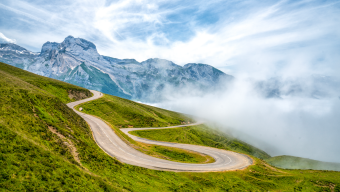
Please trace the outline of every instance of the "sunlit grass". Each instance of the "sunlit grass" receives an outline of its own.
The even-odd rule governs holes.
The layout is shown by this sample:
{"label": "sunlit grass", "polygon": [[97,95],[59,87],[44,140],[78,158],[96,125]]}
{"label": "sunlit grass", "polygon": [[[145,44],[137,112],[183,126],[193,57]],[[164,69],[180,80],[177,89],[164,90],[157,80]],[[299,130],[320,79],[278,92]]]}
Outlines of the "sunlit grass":
{"label": "sunlit grass", "polygon": [[83,112],[95,115],[100,117],[104,119],[114,126],[118,128],[139,127],[162,127],[174,125],[179,125],[190,122],[194,121],[190,118],[189,118],[182,114],[146,105],[138,103],[125,99],[109,95],[105,95],[101,98],[91,102],[85,103],[78,106],[83,108]]}
{"label": "sunlit grass", "polygon": [[171,142],[199,145],[207,146],[239,152],[254,156],[258,158],[265,159],[270,157],[267,153],[246,143],[232,137],[218,130],[209,128],[207,125],[199,125],[197,126],[193,126],[182,128],[161,129],[157,130],[148,130],[134,131],[130,132],[130,134],[145,138],[152,140]]}

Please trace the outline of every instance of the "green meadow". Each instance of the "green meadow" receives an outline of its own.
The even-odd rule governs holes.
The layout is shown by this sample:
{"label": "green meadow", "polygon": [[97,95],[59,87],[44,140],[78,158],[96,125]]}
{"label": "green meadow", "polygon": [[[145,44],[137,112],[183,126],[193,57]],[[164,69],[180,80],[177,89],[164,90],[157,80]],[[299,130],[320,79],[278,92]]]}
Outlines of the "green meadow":
{"label": "green meadow", "polygon": [[134,131],[129,133],[137,136],[153,140],[190,144],[207,146],[212,147],[229,150],[246,154],[262,159],[265,159],[270,157],[267,153],[244,142],[234,138],[216,129],[212,129],[206,125],[200,125],[196,126],[193,126],[182,128],[163,129],[155,130],[148,130]]}
{"label": "green meadow", "polygon": [[[330,171],[300,170],[289,170],[273,167],[260,158],[267,157],[264,152],[238,140],[233,140],[227,135],[221,135],[215,140],[215,130],[208,127],[201,127],[180,128],[185,131],[197,129],[197,133],[191,132],[197,139],[187,137],[185,141],[208,146],[228,149],[251,155],[255,163],[244,170],[224,172],[196,173],[179,173],[151,170],[121,163],[117,160],[109,156],[98,147],[92,137],[91,131],[86,122],[65,105],[69,102],[91,96],[90,92],[83,88],[59,81],[36,75],[8,65],[0,63],[0,191],[336,191],[340,191],[340,172]],[[96,100],[88,103],[83,106],[85,112],[96,115],[111,124],[112,128],[119,133],[119,127],[131,126],[135,127],[154,126],[163,126],[187,123],[193,120],[178,113],[167,111],[163,113],[161,109],[153,110],[151,107],[116,97],[105,96],[106,101]],[[121,106],[116,111],[109,111],[115,106]],[[199,131],[213,134],[205,139],[210,134],[204,134]],[[166,138],[159,133],[158,138]],[[153,151],[163,151],[156,147]],[[175,139],[175,132],[171,137]],[[120,104],[124,101],[129,104]],[[179,131],[178,135],[184,133]],[[125,138],[128,143],[129,138]],[[170,156],[174,154],[166,154]]]}

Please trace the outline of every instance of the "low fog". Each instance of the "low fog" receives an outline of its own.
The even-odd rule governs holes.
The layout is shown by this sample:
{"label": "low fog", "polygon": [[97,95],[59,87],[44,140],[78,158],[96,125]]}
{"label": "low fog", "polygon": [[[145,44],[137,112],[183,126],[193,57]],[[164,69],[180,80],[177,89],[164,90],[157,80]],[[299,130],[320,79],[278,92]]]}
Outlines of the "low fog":
{"label": "low fog", "polygon": [[[264,82],[269,84],[273,81],[267,80],[258,80],[245,76],[240,77],[236,77],[234,81],[230,83],[224,83],[225,88],[217,92],[208,93],[204,95],[200,94],[189,94],[190,87],[186,89],[183,95],[179,89],[174,96],[172,90],[166,93],[169,100],[161,103],[156,104],[156,106],[165,108],[204,118],[209,121],[218,124],[222,130],[232,133],[235,137],[245,141],[267,152],[272,156],[283,155],[290,155],[331,162],[340,162],[340,148],[338,142],[340,135],[340,105],[339,92],[334,89],[337,85],[332,84],[332,87],[328,81],[315,82],[314,78],[304,78],[299,81],[295,79],[295,84],[290,86],[288,82],[294,81],[282,80],[280,88],[275,88],[280,91],[280,95],[267,95],[268,90],[258,85]],[[298,83],[299,87],[296,92],[288,90],[296,89]],[[322,92],[317,90],[319,87],[323,87]],[[314,93],[321,95],[317,99]],[[321,83],[325,86],[314,86]]]}

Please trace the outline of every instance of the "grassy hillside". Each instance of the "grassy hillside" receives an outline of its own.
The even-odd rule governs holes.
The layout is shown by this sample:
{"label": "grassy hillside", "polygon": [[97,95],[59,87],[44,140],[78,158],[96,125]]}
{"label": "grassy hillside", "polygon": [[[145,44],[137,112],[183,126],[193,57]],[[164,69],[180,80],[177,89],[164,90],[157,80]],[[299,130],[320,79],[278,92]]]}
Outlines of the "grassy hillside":
{"label": "grassy hillside", "polygon": [[143,143],[137,143],[137,145],[129,145],[141,152],[151,156],[155,157],[172,161],[187,163],[211,163],[216,161],[211,157],[210,156],[195,152],[177,148],[163,146],[147,144]]}
{"label": "grassy hillside", "polygon": [[199,145],[214,147],[229,150],[231,150],[254,156],[261,159],[265,159],[271,157],[267,153],[250,145],[246,143],[229,136],[223,132],[210,128],[205,125],[201,125],[197,126],[194,126],[182,128],[170,129],[150,130],[136,131],[130,132],[130,133],[137,136],[154,140],[171,142],[192,144]]}
{"label": "grassy hillside", "polygon": [[[80,134],[91,139],[91,134],[88,130],[84,131],[86,124],[82,119],[69,109],[62,101],[72,100],[68,97],[68,91],[82,92],[88,95],[88,91],[78,87],[58,81],[52,80],[32,74],[4,64],[0,63],[0,106],[0,163],[1,167],[0,172],[0,189],[12,191],[35,190],[53,190],[62,189],[66,190],[81,189],[100,189],[101,185],[106,186],[102,179],[90,175],[83,170],[80,165],[73,156],[66,143],[75,143],[80,142],[73,137]],[[69,140],[62,140],[56,135],[49,130],[54,128],[64,135],[69,135]],[[64,91],[56,96],[52,95],[56,91]],[[33,85],[38,85],[46,90],[41,89]]]}
{"label": "grassy hillside", "polygon": [[[122,123],[127,125],[129,127],[133,127],[133,125],[145,126],[160,125],[168,126],[167,120],[177,123],[176,125],[182,123],[188,123],[192,120],[180,114],[170,111],[134,102],[114,96],[106,95],[96,101],[94,101],[76,106],[75,109],[83,108],[82,112],[88,113],[96,116],[107,122],[119,137],[132,147],[145,154],[155,157],[168,160],[187,163],[210,163],[215,161],[212,157],[192,151],[170,147],[161,146],[148,144],[137,142],[133,140],[122,132],[117,126],[122,127]],[[120,109],[120,112],[112,111]],[[154,115],[158,112],[159,116]],[[105,110],[100,110],[101,107]]]}
{"label": "grassy hillside", "polygon": [[[68,92],[68,84],[53,80],[49,83],[48,79],[42,78],[46,82],[44,86],[39,87],[39,75],[34,81],[26,82],[23,78],[4,70],[0,70],[0,128],[0,191],[295,191],[340,191],[340,172],[335,172],[300,170],[286,170],[276,169],[270,166],[263,161],[255,158],[256,164],[242,171],[203,173],[178,173],[158,171],[123,164],[110,157],[97,146],[92,137],[91,131],[84,121],[63,103],[69,96],[65,94],[54,94],[56,89]],[[21,69],[17,69],[19,74],[24,73]],[[51,89],[49,85],[57,86]]]}
{"label": "grassy hillside", "polygon": [[268,163],[274,166],[287,169],[304,169],[323,170],[333,170],[340,171],[340,163],[331,163],[314,160],[309,159],[305,158],[290,156],[275,156],[277,157],[272,157],[266,160]]}
{"label": "grassy hillside", "polygon": [[67,103],[73,101],[81,99],[86,98],[92,95],[92,93],[88,90],[84,88],[80,87],[67,83],[57,80],[52,79],[34,74],[24,70],[20,70],[17,68],[0,62],[0,71],[1,71],[17,78],[36,87],[46,91],[52,94],[60,99],[63,103]]}
{"label": "grassy hillside", "polygon": [[158,108],[138,103],[125,99],[109,95],[105,95],[105,96],[101,98],[91,102],[82,104],[77,107],[83,107],[83,112],[97,116],[102,118],[109,122],[110,124],[119,128],[138,127],[161,127],[173,125],[179,125],[194,121],[189,118],[181,114],[163,109]]}

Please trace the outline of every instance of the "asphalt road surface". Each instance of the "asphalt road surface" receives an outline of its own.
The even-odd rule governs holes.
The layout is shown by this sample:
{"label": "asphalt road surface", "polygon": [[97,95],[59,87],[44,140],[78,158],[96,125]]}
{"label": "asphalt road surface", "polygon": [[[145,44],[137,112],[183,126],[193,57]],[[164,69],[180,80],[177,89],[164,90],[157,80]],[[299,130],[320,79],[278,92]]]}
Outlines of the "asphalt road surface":
{"label": "asphalt road surface", "polygon": [[[71,108],[85,120],[90,126],[97,144],[109,155],[124,163],[151,169],[168,171],[183,172],[200,172],[221,171],[242,169],[252,164],[252,159],[245,155],[225,150],[214,148],[195,145],[184,144],[165,142],[155,141],[137,137],[127,133],[130,131],[137,130],[156,129],[173,128],[189,126],[189,125],[184,125],[159,128],[122,128],[121,130],[133,139],[140,142],[146,143],[180,148],[197,152],[208,155],[214,158],[216,162],[205,164],[199,164],[181,163],[152,157],[138,151],[130,146],[120,139],[110,127],[105,122],[98,118],[78,111],[73,108],[79,104],[100,98],[103,94],[97,91],[90,91],[94,94],[93,97],[67,104],[67,106]],[[196,125],[201,123],[195,123],[190,125]]]}

